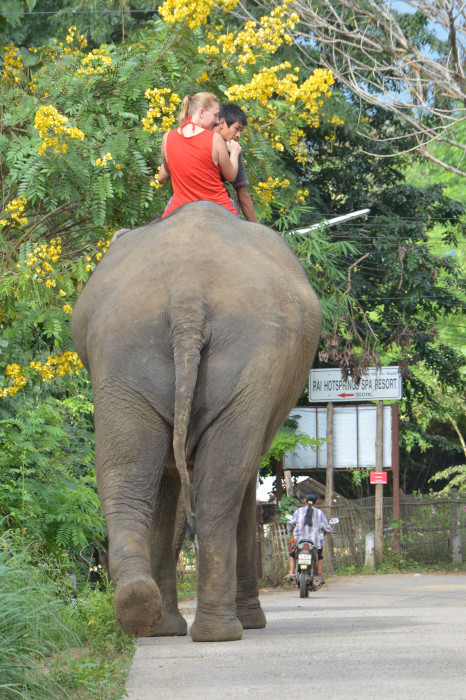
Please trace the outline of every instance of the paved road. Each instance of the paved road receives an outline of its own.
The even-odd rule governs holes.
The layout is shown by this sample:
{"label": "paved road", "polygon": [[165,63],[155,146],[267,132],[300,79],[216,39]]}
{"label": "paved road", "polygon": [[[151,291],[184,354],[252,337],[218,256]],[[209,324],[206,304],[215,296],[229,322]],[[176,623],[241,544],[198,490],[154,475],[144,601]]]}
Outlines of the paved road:
{"label": "paved road", "polygon": [[[315,696],[317,700],[418,700],[431,699],[466,700],[466,574],[442,574],[434,575],[404,574],[334,578],[307,599],[300,599],[297,589],[261,594],[261,600],[268,622],[265,630],[246,630],[242,641],[223,643],[193,643],[189,637],[140,639],[127,683],[129,700],[239,698],[251,694],[262,700],[309,698]],[[195,605],[194,601],[180,605],[189,625],[193,619]]]}

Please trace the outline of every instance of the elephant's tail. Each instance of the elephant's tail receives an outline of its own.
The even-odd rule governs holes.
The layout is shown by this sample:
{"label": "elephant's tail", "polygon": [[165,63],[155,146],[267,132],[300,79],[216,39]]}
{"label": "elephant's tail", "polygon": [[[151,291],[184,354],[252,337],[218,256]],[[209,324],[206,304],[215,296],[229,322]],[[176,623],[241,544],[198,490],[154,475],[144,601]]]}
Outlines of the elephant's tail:
{"label": "elephant's tail", "polygon": [[176,466],[181,480],[181,498],[186,514],[190,537],[194,537],[194,520],[191,507],[189,478],[187,464],[187,451],[188,429],[191,413],[191,408],[197,381],[201,352],[204,342],[205,315],[203,306],[199,295],[190,295],[185,293],[181,302],[175,302],[170,310],[170,321],[175,370],[175,390],[174,413],[173,447]]}

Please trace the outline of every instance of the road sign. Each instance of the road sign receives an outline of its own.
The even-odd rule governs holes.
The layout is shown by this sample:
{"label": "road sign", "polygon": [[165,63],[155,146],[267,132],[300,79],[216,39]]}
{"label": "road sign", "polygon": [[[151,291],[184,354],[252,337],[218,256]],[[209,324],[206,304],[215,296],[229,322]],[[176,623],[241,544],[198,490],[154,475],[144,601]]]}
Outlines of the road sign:
{"label": "road sign", "polygon": [[370,484],[387,484],[387,472],[377,472],[371,471],[370,474]]}
{"label": "road sign", "polygon": [[[326,469],[330,449],[334,469],[365,469],[374,470],[377,464],[376,451],[376,421],[377,405],[360,403],[355,405],[336,404],[333,409],[333,439],[331,443],[325,441],[316,449],[302,446],[284,455],[284,469],[296,472],[314,469]],[[306,407],[295,407],[288,416],[297,421],[298,430],[314,438],[322,439],[327,437],[327,407],[314,405]],[[383,409],[383,459],[379,469],[392,469],[393,431],[393,406],[385,405]]]}
{"label": "road sign", "polygon": [[324,402],[349,402],[369,401],[389,399],[402,399],[402,378],[398,367],[392,366],[379,368],[374,367],[368,368],[367,373],[363,375],[358,386],[351,378],[343,380],[340,368],[310,370],[309,381],[309,403]]}

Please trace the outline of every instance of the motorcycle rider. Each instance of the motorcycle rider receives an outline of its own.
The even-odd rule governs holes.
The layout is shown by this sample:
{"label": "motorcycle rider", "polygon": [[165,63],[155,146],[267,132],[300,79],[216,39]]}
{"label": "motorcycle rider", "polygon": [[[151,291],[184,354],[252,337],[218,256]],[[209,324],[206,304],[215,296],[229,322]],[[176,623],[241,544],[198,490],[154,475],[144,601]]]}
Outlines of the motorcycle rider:
{"label": "motorcycle rider", "polygon": [[323,560],[323,545],[325,533],[334,533],[326,516],[321,510],[314,505],[319,497],[315,492],[308,492],[305,499],[308,508],[301,507],[297,509],[288,524],[288,528],[293,534],[291,538],[295,540],[294,544],[290,539],[289,548],[289,572],[285,579],[290,581],[295,579],[296,560],[295,555],[297,546],[301,540],[311,540],[314,544],[318,552],[318,561],[316,565],[316,575],[322,578]]}

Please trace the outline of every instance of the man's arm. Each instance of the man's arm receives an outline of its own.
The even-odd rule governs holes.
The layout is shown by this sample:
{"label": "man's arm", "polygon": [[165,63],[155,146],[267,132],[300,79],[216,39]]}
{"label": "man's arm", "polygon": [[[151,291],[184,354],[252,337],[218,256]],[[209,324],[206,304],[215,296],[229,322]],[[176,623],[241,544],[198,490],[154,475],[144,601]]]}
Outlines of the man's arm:
{"label": "man's arm", "polygon": [[236,189],[239,205],[246,219],[251,222],[257,222],[253,203],[250,195],[248,191],[247,186],[241,186]]}
{"label": "man's arm", "polygon": [[231,183],[237,194],[239,205],[246,219],[251,222],[257,222],[257,221],[252,200],[247,188],[249,182],[246,171],[242,154],[241,153],[238,162],[238,173],[236,179]]}

